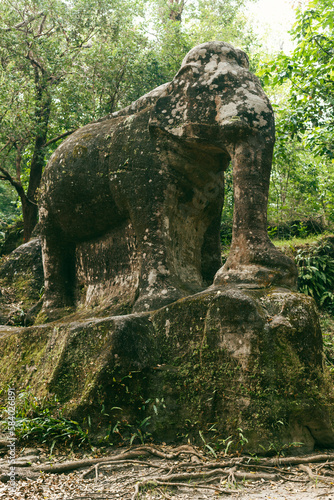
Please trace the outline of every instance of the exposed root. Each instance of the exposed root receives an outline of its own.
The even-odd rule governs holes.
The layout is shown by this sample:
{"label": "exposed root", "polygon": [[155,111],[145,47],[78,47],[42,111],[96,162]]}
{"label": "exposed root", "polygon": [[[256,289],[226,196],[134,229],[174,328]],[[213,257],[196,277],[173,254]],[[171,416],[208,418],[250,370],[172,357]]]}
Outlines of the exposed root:
{"label": "exposed root", "polygon": [[[333,483],[334,467],[334,454],[315,454],[307,456],[274,458],[232,457],[222,457],[215,460],[210,459],[197,449],[191,446],[181,446],[177,448],[166,447],[140,446],[110,456],[49,464],[42,464],[22,467],[16,467],[16,479],[36,480],[41,478],[41,474],[49,473],[58,474],[83,469],[77,476],[83,484],[95,484],[96,488],[114,485],[120,485],[125,492],[125,498],[137,499],[145,496],[145,489],[158,491],[159,496],[170,500],[169,488],[205,489],[223,495],[233,495],[241,491],[236,488],[242,483],[244,487],[247,481],[271,484],[278,480],[282,482],[307,483],[320,481],[329,485]],[[1,470],[0,481],[5,483],[9,481],[9,471],[4,459]],[[25,460],[18,459],[17,463],[21,464]],[[131,468],[123,472],[124,467]]]}
{"label": "exposed root", "polygon": [[143,446],[128,450],[117,455],[106,457],[64,462],[56,464],[33,466],[31,470],[48,473],[60,473],[72,471],[78,469],[88,467],[100,463],[115,462],[121,460],[127,460],[150,455],[156,456],[163,459],[170,460],[178,458],[182,454],[194,455],[202,459],[203,458],[192,446],[184,445],[186,446],[181,446],[175,449],[174,453],[165,453],[158,449],[151,446]]}

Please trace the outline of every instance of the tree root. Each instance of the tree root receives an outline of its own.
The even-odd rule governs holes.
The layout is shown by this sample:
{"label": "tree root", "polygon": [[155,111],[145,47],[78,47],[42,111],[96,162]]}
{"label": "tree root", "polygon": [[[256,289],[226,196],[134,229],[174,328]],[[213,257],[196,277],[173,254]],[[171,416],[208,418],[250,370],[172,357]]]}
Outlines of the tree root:
{"label": "tree root", "polygon": [[[167,452],[160,447],[148,446],[141,446],[125,450],[121,453],[106,457],[86,459],[53,464],[35,464],[29,467],[19,467],[15,469],[17,479],[38,479],[41,473],[66,473],[80,469],[87,469],[78,476],[83,481],[90,477],[94,484],[101,481],[105,483],[119,481],[119,475],[111,480],[110,475],[112,470],[115,474],[115,469],[130,466],[145,468],[144,473],[140,472],[140,479],[138,482],[138,473],[133,471],[128,475],[122,476],[123,483],[133,500],[137,499],[145,488],[152,489],[156,488],[161,496],[167,499],[171,498],[164,489],[169,488],[207,489],[222,494],[230,495],[237,493],[236,486],[241,481],[261,481],[272,482],[280,479],[284,481],[305,482],[321,480],[326,483],[333,481],[334,459],[334,454],[315,454],[307,456],[274,458],[232,457],[224,457],[213,461],[193,447],[188,445],[179,447]],[[0,481],[5,482],[9,481],[9,467],[4,467],[1,472]],[[311,464],[320,464],[311,470]],[[148,456],[152,456],[152,460],[145,460]],[[100,479],[103,471],[104,478]]]}
{"label": "tree root", "polygon": [[96,466],[100,468],[105,467],[109,465],[113,465],[128,466],[135,465],[146,466],[154,468],[162,469],[166,469],[170,470],[170,467],[164,467],[160,465],[157,465],[150,462],[144,461],[134,460],[128,459],[130,460],[119,460],[109,461],[101,463],[98,463],[94,465],[89,469],[82,474],[82,479],[86,479],[92,471],[96,470]]}
{"label": "tree root", "polygon": [[182,454],[194,455],[202,459],[203,457],[191,446],[186,445],[178,447],[173,453],[165,453],[158,449],[150,446],[143,446],[130,450],[130,449],[117,455],[107,457],[92,459],[87,459],[74,461],[70,461],[57,464],[32,466],[32,470],[47,473],[60,473],[72,471],[78,469],[88,467],[100,463],[105,463],[109,462],[112,463],[121,460],[127,460],[150,455],[153,455],[163,459],[170,460],[176,459]]}
{"label": "tree root", "polygon": [[334,461],[334,453],[330,454],[324,454],[303,456],[293,457],[294,456],[288,457],[281,457],[270,459],[260,459],[260,463],[264,465],[294,465],[325,462],[329,460]]}

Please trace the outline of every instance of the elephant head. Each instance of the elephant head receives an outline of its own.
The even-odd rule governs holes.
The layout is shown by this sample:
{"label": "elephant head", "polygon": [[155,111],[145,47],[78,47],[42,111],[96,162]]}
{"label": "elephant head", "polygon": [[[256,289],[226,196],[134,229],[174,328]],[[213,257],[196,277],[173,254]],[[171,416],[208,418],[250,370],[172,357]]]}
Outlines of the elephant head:
{"label": "elephant head", "polygon": [[268,141],[274,142],[274,121],[272,108],[268,99],[262,89],[259,81],[248,69],[248,57],[244,52],[224,42],[212,42],[200,45],[191,50],[184,59],[180,69],[171,83],[167,86],[156,104],[151,116],[150,127],[156,127],[163,131],[188,141],[204,142],[222,149],[230,149],[230,144],[240,137],[251,134],[261,134],[266,136]]}

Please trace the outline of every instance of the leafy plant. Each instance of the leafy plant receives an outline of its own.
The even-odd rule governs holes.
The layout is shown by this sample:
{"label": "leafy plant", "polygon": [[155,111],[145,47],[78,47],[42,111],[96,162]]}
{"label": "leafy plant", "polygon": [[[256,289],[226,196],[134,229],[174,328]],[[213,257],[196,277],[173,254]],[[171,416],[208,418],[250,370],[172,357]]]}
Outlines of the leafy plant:
{"label": "leafy plant", "polygon": [[130,445],[132,445],[135,440],[138,439],[140,440],[141,444],[144,444],[146,439],[152,435],[149,431],[148,433],[147,427],[151,418],[151,416],[149,416],[145,418],[140,422],[138,422],[138,426],[136,430],[132,433],[130,440]]}
{"label": "leafy plant", "polygon": [[324,356],[325,362],[330,372],[334,373],[334,317],[326,311],[322,311],[320,315],[320,321],[321,327],[323,334],[323,338]]}
{"label": "leafy plant", "polygon": [[[51,454],[56,444],[65,444],[71,447],[75,445],[79,446],[89,442],[88,431],[84,431],[81,427],[78,422],[68,419],[64,417],[58,400],[56,395],[50,395],[41,399],[36,398],[28,387],[27,390],[22,392],[17,395],[16,404],[16,417],[15,421],[16,427],[16,437],[21,440],[32,440],[44,443],[50,444],[50,452]],[[7,423],[5,419],[0,422],[2,428],[6,429]],[[2,407],[2,418],[5,418],[6,409]]]}
{"label": "leafy plant", "polygon": [[204,447],[208,449],[211,454],[216,458],[217,456],[211,445],[206,441],[201,430],[199,430],[199,435],[204,444]]}
{"label": "leafy plant", "polygon": [[242,449],[248,442],[248,439],[245,437],[244,432],[241,427],[237,429],[238,432],[239,442]]}
{"label": "leafy plant", "polygon": [[295,261],[297,265],[299,274],[298,283],[299,291],[313,297],[321,307],[334,311],[333,298],[334,300],[334,267],[333,248],[327,238],[321,240],[315,245],[304,248],[298,250],[295,257]]}
{"label": "leafy plant", "polygon": [[302,442],[291,442],[286,444],[278,446],[274,443],[270,443],[269,446],[265,447],[261,445],[259,445],[259,446],[267,456],[273,454],[277,456],[277,457],[284,456],[287,454],[290,455],[291,453],[291,449],[294,450],[297,448],[299,448],[305,444]]}

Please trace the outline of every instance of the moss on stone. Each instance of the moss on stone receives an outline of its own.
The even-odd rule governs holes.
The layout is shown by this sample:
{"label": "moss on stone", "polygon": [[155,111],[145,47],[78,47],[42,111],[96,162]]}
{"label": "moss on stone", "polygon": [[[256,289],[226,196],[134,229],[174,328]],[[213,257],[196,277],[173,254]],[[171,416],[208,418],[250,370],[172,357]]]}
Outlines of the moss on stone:
{"label": "moss on stone", "polygon": [[334,446],[332,423],[334,397],[331,382],[322,366],[320,332],[313,302],[301,295],[281,289],[256,291],[231,287],[208,291],[180,300],[154,312],[81,321],[59,321],[39,327],[8,329],[0,337],[0,347],[5,356],[0,372],[1,385],[12,384],[18,389],[29,386],[37,396],[56,393],[66,414],[81,421],[89,414],[99,435],[108,434],[112,425],[126,434],[147,418],[148,428],[157,441],[189,440],[200,442],[205,439],[214,446],[222,447],[230,435],[231,449],[254,451],[281,449],[295,442],[303,442],[303,451],[311,451],[314,445]]}
{"label": "moss on stone", "polygon": [[18,325],[22,325],[27,313],[39,300],[44,286],[44,282],[41,253],[41,248],[39,239],[33,239],[28,243],[20,246],[6,258],[2,260],[0,267],[0,324]]}

